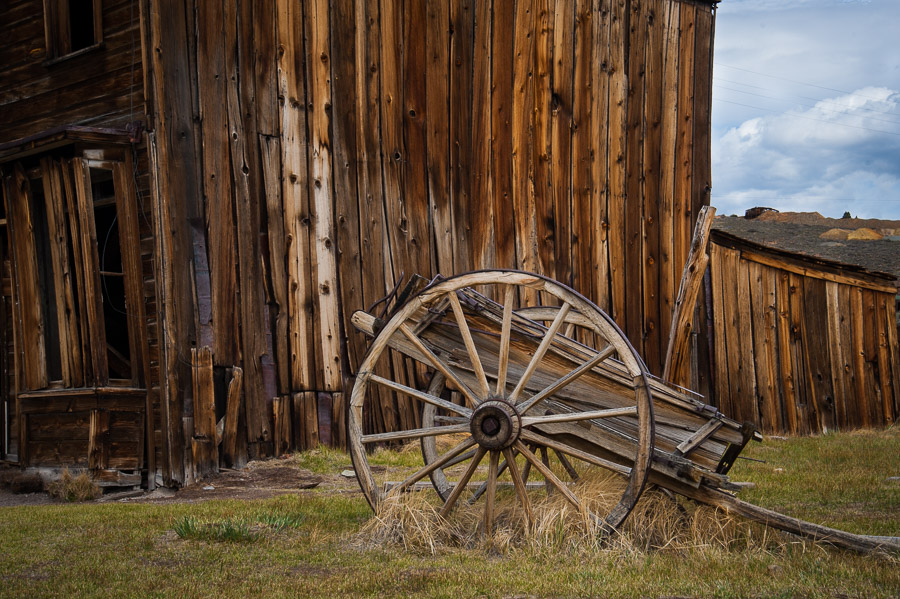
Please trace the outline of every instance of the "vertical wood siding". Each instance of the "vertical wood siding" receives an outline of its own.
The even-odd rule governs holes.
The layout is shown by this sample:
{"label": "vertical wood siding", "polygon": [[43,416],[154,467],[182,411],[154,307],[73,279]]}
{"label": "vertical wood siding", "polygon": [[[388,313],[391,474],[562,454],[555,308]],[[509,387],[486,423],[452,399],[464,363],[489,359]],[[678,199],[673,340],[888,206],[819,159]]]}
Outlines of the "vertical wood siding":
{"label": "vertical wood siding", "polygon": [[711,249],[711,263],[715,349],[713,365],[716,383],[715,403],[723,413],[740,421],[750,421],[766,433],[813,434],[827,431],[892,425],[900,414],[898,393],[900,349],[896,341],[895,300],[896,290],[877,277],[847,273],[777,257],[768,257],[757,249],[748,250],[715,237]]}
{"label": "vertical wood siding", "polygon": [[[276,2],[274,10],[243,0],[220,0],[191,7],[163,0],[149,2],[145,26],[152,63],[150,71],[160,202],[173,205],[160,212],[159,226],[172,228],[157,245],[167,253],[166,300],[196,312],[194,324],[181,317],[183,307],[170,307],[167,356],[182,355],[207,331],[217,366],[242,366],[249,455],[272,451],[272,400],[277,397],[280,423],[287,413],[295,432],[278,434],[309,446],[330,431],[343,431],[342,394],[365,351],[367,340],[350,328],[349,313],[372,304],[413,272],[427,277],[493,267],[534,270],[574,286],[613,315],[655,372],[661,369],[674,298],[698,207],[707,202],[713,6],[709,2],[665,0],[515,0],[427,2],[423,0]],[[185,219],[204,235],[211,298],[184,292],[179,264],[194,262],[191,289],[203,287],[190,236],[180,231]],[[385,392],[381,412],[368,415],[370,429],[388,429],[417,421],[407,401]],[[378,366],[402,380],[420,376],[404,359],[397,357]],[[303,393],[326,392],[334,396],[325,420]],[[170,377],[167,395],[173,418],[183,402],[175,377]],[[191,166],[193,184],[168,171],[180,159]],[[164,26],[171,11],[183,16],[183,27]],[[174,121],[187,113],[197,117],[191,124]]]}

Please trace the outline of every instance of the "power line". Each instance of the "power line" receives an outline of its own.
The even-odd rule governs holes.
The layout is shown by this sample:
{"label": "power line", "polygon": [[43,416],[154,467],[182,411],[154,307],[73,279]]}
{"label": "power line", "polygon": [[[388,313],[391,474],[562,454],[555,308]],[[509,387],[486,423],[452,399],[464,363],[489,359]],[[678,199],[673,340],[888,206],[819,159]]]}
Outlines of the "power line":
{"label": "power line", "polygon": [[714,101],[721,102],[758,110],[763,110],[779,114],[791,118],[801,119],[857,129],[878,133],[897,136],[900,137],[900,133],[883,130],[864,127],[837,122],[794,114],[787,113],[773,109],[750,105],[732,101],[714,98]]}
{"label": "power line", "polygon": [[[730,83],[764,91],[777,92],[776,88],[757,86],[735,81],[719,78],[714,78],[715,85],[721,88],[740,93],[779,100],[788,101],[776,96],[772,96],[750,92],[743,90],[721,86],[720,83]],[[794,94],[786,94],[792,97],[810,100],[819,103],[825,103],[834,105],[842,108],[852,108],[829,99],[822,99]],[[862,110],[875,113],[893,116],[898,115],[893,111],[880,110],[862,106],[857,107],[851,109],[857,111]],[[895,121],[885,120],[888,122],[900,124],[900,121]],[[813,108],[817,107],[801,103],[801,105]],[[878,121],[883,119],[874,119]]]}
{"label": "power line", "polygon": [[737,70],[761,76],[793,83],[825,90],[878,101],[882,99],[845,90],[837,89],[788,78],[759,72],[744,68],[716,62],[713,64],[720,66]]}

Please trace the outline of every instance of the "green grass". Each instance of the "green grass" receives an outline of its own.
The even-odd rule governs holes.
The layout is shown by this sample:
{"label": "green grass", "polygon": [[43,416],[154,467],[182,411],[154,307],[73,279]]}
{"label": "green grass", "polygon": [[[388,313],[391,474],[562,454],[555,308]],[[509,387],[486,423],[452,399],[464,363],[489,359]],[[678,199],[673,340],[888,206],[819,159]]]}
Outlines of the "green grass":
{"label": "green grass", "polygon": [[[900,596],[900,560],[863,556],[807,544],[786,543],[777,550],[700,548],[671,551],[580,551],[515,548],[504,554],[486,550],[445,550],[434,555],[363,542],[358,530],[372,515],[360,494],[314,492],[254,501],[215,501],[186,504],[57,504],[44,506],[0,508],[0,597],[329,597],[398,596],[425,597],[680,597],[703,598],[761,597],[807,598],[846,597],[886,598]],[[900,430],[877,433],[858,433],[753,444],[746,455],[766,462],[739,461],[732,478],[758,483],[756,489],[742,492],[743,499],[796,516],[862,533],[896,535],[900,529],[899,485],[885,479],[899,475]],[[319,455],[296,456],[297,465],[330,474],[350,464],[347,454],[319,449]],[[205,530],[227,523],[236,529],[245,525],[250,535],[239,542],[216,536],[178,535],[177,528]],[[406,462],[410,453],[378,456],[386,463]]]}

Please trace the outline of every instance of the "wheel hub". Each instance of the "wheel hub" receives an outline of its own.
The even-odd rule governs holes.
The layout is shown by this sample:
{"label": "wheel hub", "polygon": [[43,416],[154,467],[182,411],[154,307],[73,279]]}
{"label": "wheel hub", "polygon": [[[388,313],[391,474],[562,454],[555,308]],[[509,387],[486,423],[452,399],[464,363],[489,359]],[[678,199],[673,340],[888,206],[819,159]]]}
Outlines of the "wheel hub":
{"label": "wheel hub", "polygon": [[480,446],[489,450],[497,450],[504,449],[510,446],[518,439],[521,427],[521,419],[514,406],[500,399],[491,399],[482,403],[475,409],[470,422],[470,430],[473,437]]}

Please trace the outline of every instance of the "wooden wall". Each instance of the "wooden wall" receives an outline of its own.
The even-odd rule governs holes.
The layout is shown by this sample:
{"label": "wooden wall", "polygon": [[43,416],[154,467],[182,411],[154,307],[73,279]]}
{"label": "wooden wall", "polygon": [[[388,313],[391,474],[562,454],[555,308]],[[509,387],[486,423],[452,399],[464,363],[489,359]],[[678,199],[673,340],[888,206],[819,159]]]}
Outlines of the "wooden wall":
{"label": "wooden wall", "polygon": [[85,125],[123,128],[128,122],[144,120],[143,75],[141,56],[140,7],[135,0],[106,0],[102,2],[103,41],[101,46],[61,60],[49,56],[46,48],[42,0],[5,0],[0,10],[3,19],[0,41],[0,142],[10,141],[63,125]]}
{"label": "wooden wall", "polygon": [[[714,10],[711,2],[664,0],[515,0],[428,2],[424,0],[309,0],[185,2],[150,0],[144,13],[152,158],[157,203],[157,257],[166,270],[159,282],[164,333],[162,406],[172,478],[184,479],[177,463],[186,450],[175,425],[195,418],[188,356],[194,347],[210,346],[216,368],[243,368],[242,418],[250,457],[319,442],[328,426],[332,442],[343,444],[343,393],[366,348],[366,339],[350,329],[349,314],[380,299],[405,276],[447,274],[500,266],[536,271],[568,283],[612,313],[655,372],[661,369],[676,290],[698,208],[708,202],[710,91]],[[418,416],[387,396],[384,412],[370,427],[386,429]],[[399,359],[386,367],[407,371]]]}
{"label": "wooden wall", "polygon": [[900,415],[900,352],[895,307],[896,290],[887,279],[848,267],[774,252],[714,231],[711,249],[711,268],[715,349],[713,362],[717,408],[733,419],[754,422],[763,432],[801,434],[891,425]]}

